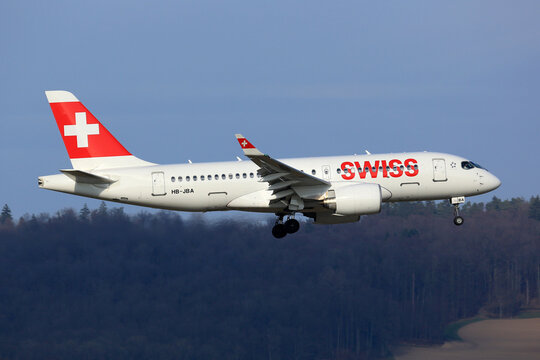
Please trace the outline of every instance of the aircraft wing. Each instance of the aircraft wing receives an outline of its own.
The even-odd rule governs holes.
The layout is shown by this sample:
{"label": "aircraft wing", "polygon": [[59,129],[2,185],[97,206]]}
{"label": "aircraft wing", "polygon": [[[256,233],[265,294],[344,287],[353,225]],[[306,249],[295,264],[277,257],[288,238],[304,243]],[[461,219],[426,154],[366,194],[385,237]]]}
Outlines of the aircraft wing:
{"label": "aircraft wing", "polygon": [[[301,199],[306,196],[307,192],[300,190],[305,188],[318,189],[316,192],[324,193],[331,185],[329,182],[308,174],[260,152],[257,148],[250,143],[245,137],[240,134],[235,134],[236,137],[246,156],[259,166],[258,174],[261,182],[269,182],[268,190],[273,191],[272,201],[277,201],[291,196],[290,204],[301,203],[300,207],[303,208],[303,202]],[[310,190],[308,194],[312,195],[314,193]]]}

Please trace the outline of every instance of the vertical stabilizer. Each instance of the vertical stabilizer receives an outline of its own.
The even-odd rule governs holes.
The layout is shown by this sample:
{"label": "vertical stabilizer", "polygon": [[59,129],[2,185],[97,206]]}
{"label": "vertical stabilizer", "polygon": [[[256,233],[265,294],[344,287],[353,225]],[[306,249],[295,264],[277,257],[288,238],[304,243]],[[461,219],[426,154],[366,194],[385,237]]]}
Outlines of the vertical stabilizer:
{"label": "vertical stabilizer", "polygon": [[46,95],[74,169],[80,169],[87,170],[120,167],[144,166],[153,164],[139,159],[126,150],[122,145],[72,93],[65,91],[45,91]]}

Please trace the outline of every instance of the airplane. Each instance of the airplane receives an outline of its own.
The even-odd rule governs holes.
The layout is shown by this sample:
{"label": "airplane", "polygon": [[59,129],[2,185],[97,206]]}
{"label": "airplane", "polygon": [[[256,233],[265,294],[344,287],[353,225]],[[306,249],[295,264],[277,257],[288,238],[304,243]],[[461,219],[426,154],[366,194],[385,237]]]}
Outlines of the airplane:
{"label": "airplane", "polygon": [[37,177],[40,188],[120,203],[163,209],[196,212],[235,210],[250,212],[274,213],[277,217],[271,232],[277,239],[299,231],[300,223],[295,217],[298,213],[314,220],[314,224],[340,224],[360,221],[360,216],[379,213],[383,202],[438,200],[449,200],[454,207],[454,224],[460,226],[465,221],[459,212],[459,205],[465,202],[465,197],[487,193],[499,187],[501,183],[498,178],[476,163],[459,156],[435,152],[396,153],[355,155],[277,159],[263,153],[241,134],[235,135],[248,161],[213,162],[161,165],[141,160],[130,153],[71,92],[64,91],[45,91],[46,95],[66,148],[73,168],[60,170],[61,174]]}

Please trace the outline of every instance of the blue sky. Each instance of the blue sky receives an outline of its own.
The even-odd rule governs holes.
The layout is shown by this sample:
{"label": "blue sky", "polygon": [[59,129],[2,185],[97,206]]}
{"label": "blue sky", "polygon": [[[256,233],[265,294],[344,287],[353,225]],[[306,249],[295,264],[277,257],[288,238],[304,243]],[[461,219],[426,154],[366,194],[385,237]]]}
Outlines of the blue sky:
{"label": "blue sky", "polygon": [[16,215],[53,211],[66,207],[97,206],[97,201],[37,189],[37,176],[55,173],[70,164],[43,90],[71,90],[132,153],[146,160],[163,163],[233,160],[241,153],[233,135],[240,131],[265,152],[277,157],[359,154],[366,148],[372,153],[429,150],[458,154],[484,165],[502,180],[502,186],[494,192],[475,199],[486,202],[494,195],[504,198],[539,194],[540,169],[537,165],[540,111],[540,1],[454,1],[450,2],[388,1],[166,1],[162,2],[122,1],[8,1],[0,3],[0,157],[3,167],[0,194],[0,203],[8,203]]}

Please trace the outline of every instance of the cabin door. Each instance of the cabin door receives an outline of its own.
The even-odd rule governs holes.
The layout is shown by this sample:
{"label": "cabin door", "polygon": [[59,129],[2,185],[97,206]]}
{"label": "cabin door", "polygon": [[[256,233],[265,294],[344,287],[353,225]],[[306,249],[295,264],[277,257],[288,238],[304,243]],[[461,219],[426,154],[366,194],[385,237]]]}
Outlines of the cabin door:
{"label": "cabin door", "polygon": [[166,194],[165,187],[164,173],[162,172],[153,172],[152,175],[152,195],[155,196],[161,196]]}
{"label": "cabin door", "polygon": [[440,182],[447,181],[446,167],[444,159],[433,159],[433,181],[436,182]]}

